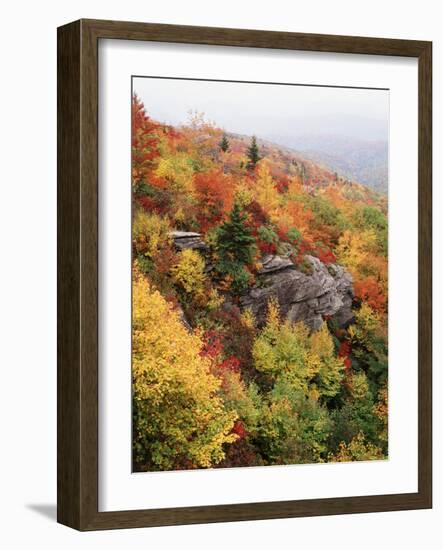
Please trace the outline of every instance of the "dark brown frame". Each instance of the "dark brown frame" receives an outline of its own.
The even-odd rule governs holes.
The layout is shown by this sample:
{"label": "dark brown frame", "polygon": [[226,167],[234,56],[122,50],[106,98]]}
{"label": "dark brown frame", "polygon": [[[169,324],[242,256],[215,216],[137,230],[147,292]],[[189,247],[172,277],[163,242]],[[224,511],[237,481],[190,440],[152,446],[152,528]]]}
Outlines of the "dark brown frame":
{"label": "dark brown frame", "polygon": [[[80,20],[58,28],[58,414],[58,522],[80,530],[90,530],[279,518],[432,508],[432,304],[432,42],[230,29],[91,20]],[[98,512],[98,261],[98,189],[97,182],[98,168],[98,40],[103,38],[345,53],[416,57],[419,65],[419,143],[418,185],[419,189],[419,283],[418,422],[418,493],[289,501],[108,512]]]}

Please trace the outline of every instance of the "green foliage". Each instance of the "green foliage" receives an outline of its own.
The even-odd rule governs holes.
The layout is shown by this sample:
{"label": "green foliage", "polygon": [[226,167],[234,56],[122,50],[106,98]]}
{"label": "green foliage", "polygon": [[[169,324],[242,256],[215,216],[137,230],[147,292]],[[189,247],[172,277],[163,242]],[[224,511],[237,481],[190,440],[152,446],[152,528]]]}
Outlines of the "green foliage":
{"label": "green foliage", "polygon": [[296,389],[313,396],[325,400],[335,396],[340,390],[344,368],[343,361],[335,356],[333,340],[325,324],[319,332],[311,334],[303,324],[292,325],[289,321],[281,322],[276,304],[271,302],[269,306],[268,318],[265,326],[254,342],[253,353],[255,367],[258,371],[266,373],[276,379],[282,376]]}
{"label": "green foliage", "polygon": [[300,231],[299,230],[295,228],[290,228],[287,234],[287,236],[292,243],[297,244],[301,241],[302,236]]}
{"label": "green foliage", "polygon": [[235,203],[229,216],[229,220],[221,225],[218,230],[217,243],[218,250],[222,258],[225,258],[241,264],[247,264],[251,262],[254,254],[254,245],[255,241],[249,229],[246,225],[246,215],[242,214],[240,205]]}
{"label": "green foliage", "polygon": [[372,392],[376,394],[377,388],[381,387],[387,382],[388,370],[388,355],[386,330],[381,321],[380,316],[371,309],[367,304],[363,304],[360,309],[355,312],[355,323],[348,328],[350,342],[352,346],[352,353],[357,362],[358,367],[364,370],[367,374]]}
{"label": "green foliage", "polygon": [[229,150],[229,141],[225,133],[223,136],[220,142],[220,149],[224,152],[228,152]]}
{"label": "green foliage", "polygon": [[219,260],[217,264],[217,269],[220,274],[227,276],[232,281],[231,288],[236,294],[248,288],[249,278],[249,274],[245,269],[245,264],[251,264],[255,251],[255,240],[246,224],[246,217],[242,212],[239,204],[235,203],[227,221],[218,228],[216,248],[219,256]]}
{"label": "green foliage", "polygon": [[327,452],[327,440],[332,427],[327,410],[314,400],[306,397],[303,392],[294,388],[293,384],[283,377],[278,380],[272,390],[268,395],[262,412],[257,440],[257,444],[266,460],[270,463],[285,464],[319,462],[323,461]]}
{"label": "green foliage", "polygon": [[332,449],[337,449],[342,442],[349,444],[359,433],[363,433],[367,441],[377,445],[380,443],[379,434],[383,427],[381,419],[377,416],[375,408],[374,398],[369,388],[368,380],[365,373],[361,372],[352,375],[347,381],[343,406],[333,411],[331,415],[335,425],[334,431],[330,440],[330,445]]}
{"label": "green foliage", "polygon": [[345,217],[342,212],[325,198],[319,195],[315,196],[307,196],[304,200],[305,204],[307,204],[314,214],[317,224],[337,228],[339,232],[344,230],[349,225]]}
{"label": "green foliage", "polygon": [[256,165],[260,159],[259,149],[257,143],[256,138],[257,137],[253,136],[249,147],[247,151],[248,163],[248,168],[255,168]]}
{"label": "green foliage", "polygon": [[267,225],[263,225],[259,227],[257,231],[259,239],[268,244],[272,244],[277,245],[279,240],[274,227]]}
{"label": "green foliage", "polygon": [[369,228],[373,229],[376,233],[377,237],[377,243],[380,253],[386,256],[387,254],[388,240],[388,223],[387,216],[377,208],[370,206],[364,206],[356,209],[353,220],[356,227],[361,230],[365,230]]}
{"label": "green foliage", "polygon": [[221,388],[221,395],[223,399],[226,410],[235,412],[244,425],[248,433],[253,435],[256,434],[259,420],[261,416],[262,400],[257,386],[253,382],[247,385],[243,382],[239,373],[228,369],[223,375],[223,380]]}

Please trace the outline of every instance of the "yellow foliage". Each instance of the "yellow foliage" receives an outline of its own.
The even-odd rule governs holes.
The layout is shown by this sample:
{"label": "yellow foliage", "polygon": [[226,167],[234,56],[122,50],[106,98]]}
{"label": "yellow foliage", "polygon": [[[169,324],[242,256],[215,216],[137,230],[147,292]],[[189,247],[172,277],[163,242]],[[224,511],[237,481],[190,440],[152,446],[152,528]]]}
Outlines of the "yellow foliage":
{"label": "yellow foliage", "polygon": [[133,288],[133,352],[134,448],[136,462],[142,465],[148,464],[150,469],[169,469],[186,460],[199,467],[209,467],[221,461],[224,457],[223,444],[235,441],[238,437],[231,432],[237,416],[233,411],[225,412],[222,401],[217,395],[221,382],[210,373],[210,361],[200,355],[203,343],[199,332],[189,333],[179,319],[179,315],[145,279],[135,273]]}
{"label": "yellow foliage", "polygon": [[360,433],[353,438],[349,444],[342,442],[340,443],[338,452],[334,455],[329,455],[329,462],[344,462],[368,460],[382,460],[386,458],[380,448],[372,444],[365,441],[364,433]]}
{"label": "yellow foliage", "polygon": [[206,306],[210,310],[215,310],[217,309],[223,304],[224,300],[223,298],[218,292],[215,288],[211,288],[209,292],[209,293]]}
{"label": "yellow foliage", "polygon": [[177,191],[182,191],[188,193],[192,193],[193,189],[193,175],[194,171],[192,166],[189,161],[189,157],[184,153],[176,153],[169,156],[162,157],[159,161],[155,173],[157,177],[167,180],[171,188]]}
{"label": "yellow foliage", "polygon": [[237,202],[243,208],[247,206],[253,201],[254,197],[254,193],[250,185],[248,185],[243,179],[237,186],[235,190],[234,197],[234,202]]}
{"label": "yellow foliage", "polygon": [[255,326],[255,320],[254,315],[250,308],[246,308],[241,314],[240,318],[243,325],[244,326],[249,329],[253,329]]}
{"label": "yellow foliage", "polygon": [[256,199],[262,208],[267,212],[271,212],[280,206],[280,195],[277,189],[277,187],[271,175],[268,167],[266,163],[262,161],[259,164],[257,172],[257,178],[255,187]]}
{"label": "yellow foliage", "polygon": [[341,264],[349,268],[351,272],[354,276],[374,274],[374,267],[371,261],[377,253],[377,237],[376,232],[372,229],[355,232],[346,229],[340,238],[336,251],[337,261]]}
{"label": "yellow foliage", "polygon": [[270,302],[268,310],[266,325],[255,340],[253,346],[253,356],[256,369],[274,376],[284,376],[295,388],[303,390],[306,394],[313,390],[313,396],[332,397],[338,393],[344,372],[344,364],[342,359],[335,356],[332,338],[325,323],[319,331],[310,334],[308,328],[302,323],[293,324],[289,321],[281,322],[276,302]]}
{"label": "yellow foliage", "polygon": [[135,248],[138,253],[150,258],[153,257],[161,245],[171,240],[169,234],[171,230],[169,223],[167,219],[159,216],[155,213],[149,214],[142,210],[135,210],[132,229],[132,234]]}
{"label": "yellow foliage", "polygon": [[204,286],[206,279],[204,271],[205,265],[204,261],[200,254],[196,251],[191,249],[184,249],[180,255],[178,263],[171,268],[172,280],[188,294],[198,297],[204,293]]}
{"label": "yellow foliage", "polygon": [[383,328],[381,325],[381,317],[367,304],[363,302],[361,308],[355,312],[355,323],[349,326],[348,332],[351,342],[363,347],[371,352],[375,352],[373,338],[374,333],[380,332]]}

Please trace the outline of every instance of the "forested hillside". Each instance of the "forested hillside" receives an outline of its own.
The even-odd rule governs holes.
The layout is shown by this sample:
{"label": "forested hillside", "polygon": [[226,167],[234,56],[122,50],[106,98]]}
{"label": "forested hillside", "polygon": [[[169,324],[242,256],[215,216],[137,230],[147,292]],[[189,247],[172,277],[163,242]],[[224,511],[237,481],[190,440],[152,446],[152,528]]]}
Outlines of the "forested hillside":
{"label": "forested hillside", "polygon": [[202,115],[194,112],[186,125],[172,128],[150,118],[148,109],[134,95],[132,109],[133,286],[133,466],[139,471],[384,459],[388,452],[387,427],[387,198],[358,183],[348,181],[283,147],[260,140],[260,136],[239,136],[206,121]]}

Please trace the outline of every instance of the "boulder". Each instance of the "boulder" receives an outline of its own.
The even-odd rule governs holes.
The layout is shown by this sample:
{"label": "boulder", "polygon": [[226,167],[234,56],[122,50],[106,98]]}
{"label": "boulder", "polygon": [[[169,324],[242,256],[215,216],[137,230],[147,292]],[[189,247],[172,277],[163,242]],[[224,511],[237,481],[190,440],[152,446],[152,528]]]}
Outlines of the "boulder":
{"label": "boulder", "polygon": [[259,280],[257,285],[240,298],[240,304],[242,308],[250,308],[254,314],[259,326],[264,324],[267,312],[267,306],[270,299],[274,298],[278,301],[281,314],[293,322],[303,321],[313,330],[318,330],[321,326],[325,316],[334,316],[340,326],[345,326],[353,321],[352,304],[353,294],[352,277],[342,266],[330,264],[326,266],[317,258],[310,256],[305,256],[312,269],[312,273],[307,274],[298,270],[291,260],[277,256],[263,258],[263,267],[259,273]]}

